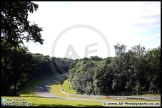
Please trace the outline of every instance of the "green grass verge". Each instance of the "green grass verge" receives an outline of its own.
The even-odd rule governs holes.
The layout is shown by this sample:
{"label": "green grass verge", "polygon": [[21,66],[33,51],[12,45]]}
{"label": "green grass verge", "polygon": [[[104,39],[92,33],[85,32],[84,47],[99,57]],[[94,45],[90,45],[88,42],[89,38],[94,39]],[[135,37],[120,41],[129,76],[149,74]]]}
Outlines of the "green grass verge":
{"label": "green grass verge", "polygon": [[56,96],[64,97],[69,98],[74,97],[78,97],[76,96],[80,97],[81,96],[76,94],[70,95],[68,95],[61,92],[60,84],[62,81],[62,79],[56,81],[48,87],[48,91],[52,94]]}
{"label": "green grass verge", "polygon": [[[36,106],[53,107],[77,107],[75,106],[82,107],[94,107],[103,106],[103,102],[105,101],[109,101],[124,102],[161,102],[159,101],[154,101],[138,100],[121,100],[111,99],[105,100],[107,99],[101,99],[104,101],[95,101],[97,102],[91,101],[94,99],[88,100],[71,100],[52,98],[42,98],[37,96],[35,92],[35,87],[39,84],[45,81],[46,80],[58,76],[56,75],[51,75],[46,77],[38,79],[39,80],[32,81],[27,84],[24,89],[19,92],[18,92],[20,96],[19,97],[7,96],[1,96],[1,98],[5,98],[12,99],[16,98],[21,99],[25,99],[27,103],[28,102],[31,102],[32,104],[32,106]],[[71,97],[64,94],[60,91],[60,87],[59,84],[61,81],[62,80],[55,82],[54,84],[49,87],[50,92],[54,94],[55,95],[65,97]],[[110,107],[112,107],[111,105]],[[115,105],[114,107],[116,107]],[[70,87],[70,84],[69,85]]]}
{"label": "green grass verge", "polygon": [[67,93],[72,94],[77,94],[75,90],[72,89],[72,86],[69,80],[69,78],[65,80],[62,85],[63,90]]}
{"label": "green grass verge", "polygon": [[[161,102],[157,101],[148,101],[142,100],[144,101],[134,100],[113,100],[116,102],[112,102],[108,100],[101,102],[93,102],[89,100],[68,100],[62,99],[64,100],[52,98],[48,98],[32,97],[12,97],[4,96],[1,98],[11,99],[12,99],[12,100],[16,98],[20,100],[25,99],[27,103],[28,101],[28,103],[31,102],[32,104],[32,106],[53,107],[77,107],[75,106],[80,107],[101,107],[103,106],[103,102],[112,103],[121,102],[119,103],[124,102],[138,102],[153,103],[151,102],[156,103],[156,102],[160,103],[161,106]],[[131,106],[113,105],[107,105],[107,107],[129,107]],[[143,107],[147,107],[149,106],[145,106]]]}
{"label": "green grass verge", "polygon": [[[35,92],[35,87],[39,84],[43,82],[48,79],[56,77],[58,74],[56,75],[51,75],[41,78],[37,80],[32,81],[26,84],[26,85],[23,90],[22,90],[17,93],[21,96],[1,96],[1,98],[11,99],[14,100],[16,98],[20,100],[25,99],[27,103],[28,102],[31,102],[32,104],[32,106],[38,106],[51,107],[55,106],[53,107],[67,107],[84,106],[82,107],[90,106],[92,107],[103,106],[103,103],[101,102],[95,102],[80,100],[82,101],[76,100],[67,100],[63,99],[65,100],[54,98],[46,98],[38,97]],[[50,89],[54,91],[55,91],[60,91],[60,87],[59,86],[56,87],[54,85],[54,89]],[[57,83],[58,84],[62,81],[60,80],[61,81],[57,81],[55,84]],[[58,95],[61,95],[59,94],[55,93]],[[58,90],[57,89],[57,87],[58,87]]]}
{"label": "green grass verge", "polygon": [[71,97],[61,92],[61,89],[59,84],[60,84],[62,80],[58,80],[56,81],[51,85],[48,87],[49,92],[54,95],[56,96],[65,97]]}
{"label": "green grass verge", "polygon": [[63,99],[63,100],[60,99],[48,98],[32,97],[8,97],[4,96],[1,98],[12,99],[17,98],[23,100],[21,99],[25,99],[27,103],[28,102],[31,102],[32,104],[32,106],[37,106],[52,107],[65,107],[63,106],[68,107],[74,107],[76,106],[81,107],[85,107],[89,106],[92,107],[103,106],[103,103],[101,102],[97,102],[85,101],[79,100],[81,101],[77,100],[67,100]]}
{"label": "green grass verge", "polygon": [[94,100],[97,100],[110,101],[121,102],[157,102],[161,103],[160,101],[154,100],[137,100],[129,99],[131,100],[126,99],[128,100],[120,99],[109,99],[107,100],[106,97],[104,98],[105,97],[101,98],[93,98],[87,97],[85,98],[84,96],[77,94],[76,95],[75,89],[74,91],[71,87],[70,81],[67,79],[62,83],[62,87],[64,91],[65,92],[73,95],[69,95],[71,96],[65,94],[61,92],[61,89],[59,84],[61,81],[61,80],[56,82],[51,85],[49,89],[50,93],[55,95],[58,96],[72,98],[70,97],[75,98],[84,98],[88,100],[88,99],[96,101]]}
{"label": "green grass verge", "polygon": [[41,83],[51,78],[53,78],[59,75],[60,74],[55,74],[51,75],[48,76],[44,77],[43,77],[37,80],[34,80],[26,84],[26,86],[20,91],[18,91],[18,94],[21,96],[36,96],[35,89],[36,86]]}

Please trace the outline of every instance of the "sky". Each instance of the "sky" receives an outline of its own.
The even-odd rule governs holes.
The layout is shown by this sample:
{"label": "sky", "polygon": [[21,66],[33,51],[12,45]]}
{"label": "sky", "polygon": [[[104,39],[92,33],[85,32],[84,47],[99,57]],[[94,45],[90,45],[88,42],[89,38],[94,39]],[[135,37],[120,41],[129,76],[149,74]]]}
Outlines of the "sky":
{"label": "sky", "polygon": [[56,1],[54,2],[33,2],[39,5],[38,11],[29,14],[28,19],[29,21],[34,22],[44,29],[41,34],[44,41],[43,45],[38,43],[30,42],[25,44],[28,48],[30,52],[35,53],[40,53],[46,55],[58,57],[76,58],[80,58],[94,56],[96,55],[103,58],[112,56],[116,56],[115,55],[114,45],[118,43],[123,44],[127,46],[127,50],[135,45],[139,45],[144,46],[146,49],[151,48],[149,49],[155,48],[161,44],[160,37],[161,19],[160,2],[125,2],[92,2],[77,2],[79,1],[71,2],[73,1],[63,2]]}

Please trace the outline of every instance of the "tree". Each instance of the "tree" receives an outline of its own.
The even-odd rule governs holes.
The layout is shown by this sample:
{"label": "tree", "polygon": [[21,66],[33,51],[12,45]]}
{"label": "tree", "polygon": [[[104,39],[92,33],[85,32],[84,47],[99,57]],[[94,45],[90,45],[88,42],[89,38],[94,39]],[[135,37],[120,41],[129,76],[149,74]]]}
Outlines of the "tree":
{"label": "tree", "polygon": [[111,69],[111,67],[106,65],[107,64],[105,64],[101,65],[99,67],[99,64],[97,68],[96,66],[96,70],[93,78],[94,82],[93,81],[94,86],[94,90],[95,94],[108,95],[111,91],[112,93],[112,80],[114,76],[113,75]]}
{"label": "tree", "polygon": [[[114,46],[116,53],[116,57],[108,57],[104,59],[100,59],[99,57],[95,56],[90,57],[90,59],[85,59],[87,58],[81,59],[76,61],[71,64],[69,70],[70,76],[70,80],[72,84],[73,89],[75,89],[78,93],[99,94],[106,95],[113,94],[113,96],[115,91],[117,96],[118,92],[123,92],[128,91],[128,92],[132,91],[136,91],[141,94],[141,93],[145,91],[156,90],[161,88],[161,65],[160,61],[161,57],[161,47],[156,48],[146,51],[145,52],[145,48],[140,45],[136,45],[126,52],[126,47],[127,46],[118,44]],[[131,95],[131,93],[128,93],[124,95]]]}
{"label": "tree", "polygon": [[103,59],[97,56],[91,56],[90,59],[96,61],[101,61]]}
{"label": "tree", "polygon": [[136,85],[134,89],[137,91],[142,90],[144,90],[146,86],[147,82],[146,81],[146,76],[145,78],[146,73],[145,69],[147,68],[144,56],[146,51],[145,52],[145,47],[143,47],[139,44],[140,45],[136,45],[132,47],[130,51],[132,51],[134,54],[133,60],[134,59],[132,62],[132,66],[134,71],[134,75],[132,76],[136,79],[135,83],[136,82],[135,86]]}
{"label": "tree", "polygon": [[[38,5],[33,3],[30,1],[1,1],[1,42],[5,40],[7,41],[5,42],[11,45],[9,46],[18,46],[21,42],[23,45],[23,40],[26,40],[27,42],[31,40],[35,42],[39,42],[39,43],[43,44],[44,39],[43,41],[41,34],[39,33],[43,30],[42,29],[40,26],[39,28],[37,24],[31,24],[30,26],[30,23],[27,18],[28,18],[28,12],[32,13],[38,9]],[[27,34],[26,36],[24,35]]]}
{"label": "tree", "polygon": [[110,64],[111,62],[112,57],[111,59],[111,57],[107,57],[106,60],[106,65]]}
{"label": "tree", "polygon": [[115,46],[114,44],[115,52],[115,53],[117,57],[122,55],[122,54],[126,52],[126,45],[122,44],[121,46],[118,42]]}
{"label": "tree", "polygon": [[149,49],[145,55],[145,58],[147,62],[148,67],[147,70],[147,77],[150,82],[151,82],[150,84],[150,88],[148,89],[153,90],[157,89],[156,90],[161,88],[161,81],[160,83],[161,79],[161,62],[160,64],[161,56],[161,48],[160,46],[158,47],[150,50]]}
{"label": "tree", "polygon": [[[2,71],[1,75],[2,89],[2,94],[13,94],[11,93],[17,94],[18,86],[23,86],[24,82],[26,82],[29,75],[32,74],[36,73],[37,72],[33,70],[36,69],[35,64],[35,62],[32,56],[27,50],[25,47],[16,47],[18,48],[13,47],[11,48],[5,48],[5,52],[2,53],[2,57],[1,62],[2,66],[1,73]],[[13,90],[10,88],[14,87],[14,89]],[[3,46],[3,43],[0,44]]]}
{"label": "tree", "polygon": [[[38,5],[33,3],[30,1],[1,1],[1,50],[1,54],[2,72],[1,76],[2,80],[2,88],[4,87],[3,91],[4,93],[8,92],[12,84],[14,85],[14,89],[15,89],[14,93],[16,94],[16,90],[17,82],[20,81],[20,77],[24,81],[26,77],[22,77],[23,76],[28,72],[32,72],[31,71],[33,67],[32,61],[29,63],[30,56],[27,56],[27,49],[22,47],[20,44],[23,44],[24,39],[28,42],[31,41],[38,42],[42,45],[44,40],[43,40],[41,35],[40,33],[43,29],[36,24],[31,24],[28,20],[28,12],[32,13],[38,9]],[[26,61],[22,60],[27,57]],[[5,86],[8,84],[10,86]]]}

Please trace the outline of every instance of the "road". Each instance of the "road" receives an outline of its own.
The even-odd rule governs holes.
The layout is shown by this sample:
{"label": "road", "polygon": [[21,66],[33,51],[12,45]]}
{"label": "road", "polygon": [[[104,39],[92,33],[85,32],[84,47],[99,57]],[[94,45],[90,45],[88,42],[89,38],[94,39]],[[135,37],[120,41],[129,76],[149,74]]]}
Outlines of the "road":
{"label": "road", "polygon": [[[54,98],[68,100],[84,100],[88,101],[101,102],[103,103],[105,100],[93,100],[89,98],[101,97],[100,98],[102,97],[103,99],[103,96],[99,96],[87,95],[82,95],[80,98],[76,97],[71,98],[63,97],[56,96],[52,94],[48,91],[48,88],[52,83],[61,78],[62,77],[58,76],[57,77],[47,80],[44,82],[38,85],[35,90],[36,94],[41,97],[46,98]],[[108,96],[115,99],[116,99],[120,97],[122,100],[122,98],[125,99],[123,98],[127,99],[126,96]],[[105,101],[108,102],[118,103],[119,102],[109,99]],[[140,97],[139,95],[138,99]]]}
{"label": "road", "polygon": [[[38,85],[35,90],[36,94],[40,97],[49,98],[55,98],[69,100],[86,100],[93,101],[104,102],[104,100],[94,100],[86,99],[86,97],[88,97],[89,99],[90,96],[85,96],[81,98],[75,98],[77,97],[71,98],[69,98],[56,96],[52,94],[48,91],[48,88],[52,83],[61,78],[62,77],[57,76],[57,77],[47,80],[44,82]],[[90,97],[94,98],[96,96],[92,96]],[[112,101],[110,102],[114,102],[116,101]]]}

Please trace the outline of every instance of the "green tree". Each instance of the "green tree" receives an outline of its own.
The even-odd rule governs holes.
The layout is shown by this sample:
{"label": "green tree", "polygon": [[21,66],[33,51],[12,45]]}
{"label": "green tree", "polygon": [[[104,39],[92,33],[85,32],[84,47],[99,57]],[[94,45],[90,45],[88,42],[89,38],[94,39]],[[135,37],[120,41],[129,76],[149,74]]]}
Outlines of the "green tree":
{"label": "green tree", "polygon": [[[31,24],[28,20],[28,12],[32,13],[38,9],[38,5],[33,3],[30,1],[1,1],[1,50],[1,54],[2,72],[1,76],[2,80],[2,84],[3,92],[5,93],[9,92],[10,89],[13,83],[14,87],[14,93],[16,94],[17,87],[17,83],[20,82],[20,79],[25,80],[26,77],[21,77],[26,75],[29,72],[33,73],[31,71],[33,64],[28,60],[26,58],[30,59],[30,58],[27,54],[27,49],[19,45],[24,43],[23,42],[25,39],[27,42],[31,41],[38,42],[42,45],[44,40],[43,40],[41,35],[40,33],[43,29],[36,24]],[[31,57],[31,62],[33,60]],[[26,59],[25,61],[22,59]]]}
{"label": "green tree", "polygon": [[[27,81],[28,75],[33,74],[35,73],[34,69],[36,69],[35,64],[35,62],[32,55],[29,53],[25,47],[16,47],[18,48],[13,47],[11,48],[5,48],[5,53],[7,54],[1,54],[3,55],[1,60],[2,66],[2,70],[1,68],[2,74],[1,72],[2,84],[2,92],[5,93],[12,93],[17,94],[17,90],[19,89],[19,86],[23,86],[22,84]],[[7,88],[5,87],[6,85],[7,87]],[[11,88],[14,87],[14,89]],[[11,89],[13,90],[10,90]]]}
{"label": "green tree", "polygon": [[161,81],[160,83],[161,79],[161,61],[160,63],[161,57],[161,48],[159,45],[157,48],[153,48],[153,49],[147,51],[145,55],[145,58],[147,62],[148,67],[147,68],[147,77],[150,82],[150,86],[149,90],[156,90],[161,88]]}
{"label": "green tree", "polygon": [[30,22],[28,20],[28,12],[32,13],[38,9],[38,5],[33,3],[30,1],[1,1],[1,42],[4,40],[6,40],[6,43],[8,43],[12,46],[16,46],[23,42],[23,40],[26,40],[27,42],[31,40],[35,42],[39,42],[39,43],[43,44],[43,40],[41,35],[40,33],[42,30],[43,29],[36,24],[30,24]]}

